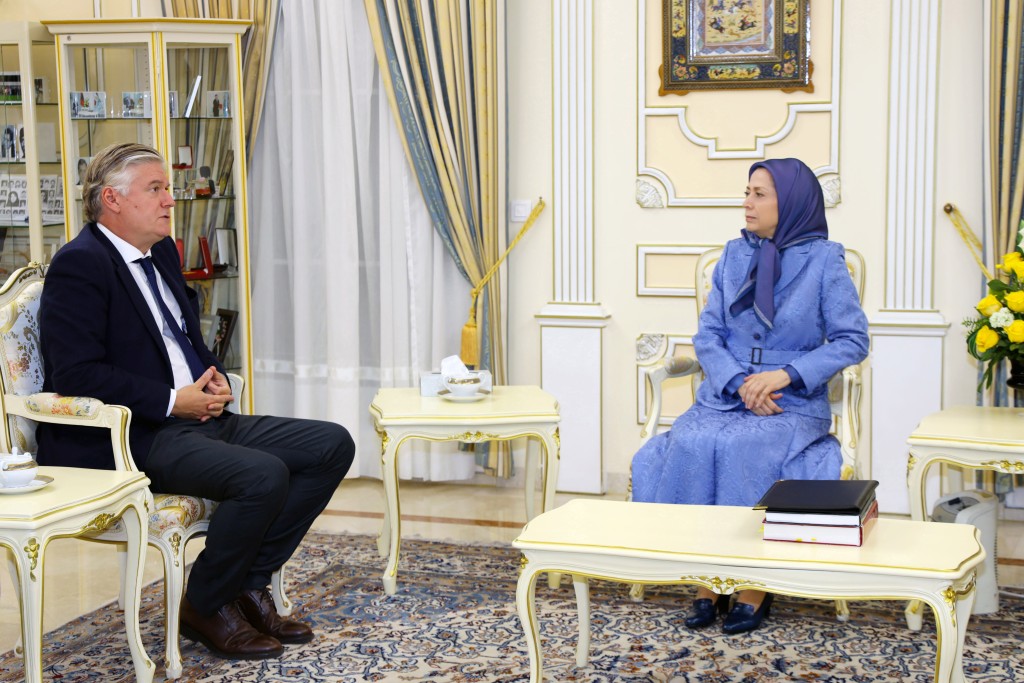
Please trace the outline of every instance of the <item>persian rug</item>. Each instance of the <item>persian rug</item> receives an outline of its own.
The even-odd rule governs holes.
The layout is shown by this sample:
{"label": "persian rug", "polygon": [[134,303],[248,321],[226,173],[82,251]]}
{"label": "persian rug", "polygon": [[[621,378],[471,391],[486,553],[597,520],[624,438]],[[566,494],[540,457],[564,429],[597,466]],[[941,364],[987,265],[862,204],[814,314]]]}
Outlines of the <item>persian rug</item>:
{"label": "persian rug", "polygon": [[[289,682],[436,681],[446,683],[526,683],[529,671],[526,645],[514,604],[520,555],[509,546],[472,546],[404,539],[397,595],[384,596],[380,579],[384,564],[371,536],[310,534],[289,565],[288,589],[300,615],[313,624],[319,636],[309,644],[288,646],[280,660],[235,662],[213,658],[203,647],[182,638],[184,672],[181,680],[212,683]],[[583,682],[746,683],[773,681],[932,682],[936,647],[934,623],[927,609],[923,631],[907,631],[900,602],[850,602],[851,621],[837,622],[832,602],[779,597],[763,627],[752,633],[726,637],[715,626],[693,633],[681,624],[692,587],[649,587],[643,603],[630,602],[626,585],[596,581],[592,588],[592,648],[588,667],[576,668],[574,658],[578,627],[573,590],[567,576],[556,591],[539,582],[537,598],[546,680]],[[110,604],[44,636],[44,680],[65,683],[135,681],[120,613]],[[1024,680],[1019,634],[1024,626],[1024,599],[1002,597],[998,614],[971,618],[964,655],[967,680],[988,682]],[[144,644],[158,666],[156,680],[163,680],[162,581],[144,587],[141,615]],[[24,680],[21,659],[11,651],[0,656],[0,682]]]}

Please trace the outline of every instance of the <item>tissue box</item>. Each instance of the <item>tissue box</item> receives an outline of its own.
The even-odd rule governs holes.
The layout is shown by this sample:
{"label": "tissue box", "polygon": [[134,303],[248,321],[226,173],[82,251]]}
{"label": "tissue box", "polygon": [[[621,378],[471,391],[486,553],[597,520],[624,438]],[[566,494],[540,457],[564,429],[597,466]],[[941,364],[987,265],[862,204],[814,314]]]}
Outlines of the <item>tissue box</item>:
{"label": "tissue box", "polygon": [[[420,379],[420,390],[421,396],[428,397],[436,397],[444,387],[442,376],[441,372],[433,372],[429,373],[422,373]],[[492,377],[490,371],[482,370],[478,372],[481,379],[481,390],[489,392],[492,390]]]}

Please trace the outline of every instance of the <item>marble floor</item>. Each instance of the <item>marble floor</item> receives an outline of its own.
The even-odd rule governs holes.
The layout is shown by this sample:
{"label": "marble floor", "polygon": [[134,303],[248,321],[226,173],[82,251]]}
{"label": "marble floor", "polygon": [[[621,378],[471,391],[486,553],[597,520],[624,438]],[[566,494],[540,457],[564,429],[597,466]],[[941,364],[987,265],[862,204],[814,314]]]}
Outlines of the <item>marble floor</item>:
{"label": "marble floor", "polygon": [[[403,537],[470,542],[511,542],[525,523],[523,490],[503,485],[402,482]],[[45,570],[44,631],[55,629],[67,621],[116,599],[119,581],[116,554],[108,545],[61,538],[48,547]],[[356,479],[344,482],[313,528],[319,532],[374,534],[379,532],[384,504],[380,480]],[[1017,594],[1024,592],[1024,522],[1001,521],[997,546],[999,584]],[[4,570],[0,574],[0,652],[12,649],[19,635],[19,613],[10,576]],[[146,583],[159,579],[161,571],[158,553],[151,548],[147,555]],[[202,538],[187,546],[187,559],[192,560],[202,547]],[[579,495],[559,494],[555,502],[559,505]],[[609,494],[607,498],[621,500],[622,494]]]}

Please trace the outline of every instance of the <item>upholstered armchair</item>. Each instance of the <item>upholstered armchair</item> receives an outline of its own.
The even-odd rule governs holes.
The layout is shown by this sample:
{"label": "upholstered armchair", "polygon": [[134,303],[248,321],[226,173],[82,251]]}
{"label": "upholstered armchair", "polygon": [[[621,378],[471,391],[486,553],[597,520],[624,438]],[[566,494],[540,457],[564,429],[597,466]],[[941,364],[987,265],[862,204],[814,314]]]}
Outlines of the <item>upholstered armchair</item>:
{"label": "upholstered armchair", "polygon": [[[833,421],[833,433],[839,441],[843,460],[841,479],[852,479],[864,476],[863,468],[858,458],[862,380],[862,364],[847,367],[829,382],[828,392]],[[650,408],[640,434],[645,442],[655,434],[662,423],[663,397],[663,385],[667,380],[690,376],[691,394],[695,397],[703,375],[699,362],[694,358],[683,356],[655,358],[640,368],[651,394]],[[695,299],[698,316],[704,307],[711,289],[713,271],[722,254],[722,248],[714,248],[703,253],[697,263],[695,270]],[[864,270],[863,257],[855,250],[846,250],[846,263],[859,297],[863,300]],[[848,619],[848,611],[844,601],[837,601],[837,612],[841,621]],[[643,585],[635,585],[630,591],[635,600],[643,597]]]}
{"label": "upholstered armchair", "polygon": [[[42,393],[43,367],[39,345],[38,309],[44,282],[44,267],[36,263],[15,271],[0,290],[0,443],[0,449],[7,453],[15,445],[24,452],[36,453],[35,424],[45,422],[109,429],[114,456],[113,469],[137,471],[127,438],[132,412],[124,406],[109,405],[90,397],[61,396],[53,393]],[[166,678],[179,678],[182,670],[179,642],[179,610],[185,582],[184,549],[189,540],[206,533],[216,502],[191,496],[160,493],[154,495],[154,505],[148,521],[148,543],[160,550],[164,569],[166,620]],[[123,572],[125,531],[119,521],[110,528],[91,534],[89,540],[118,543]],[[283,591],[283,569],[272,577],[272,591],[278,612],[286,616],[293,608]],[[241,376],[228,375],[234,395],[239,398],[244,388]],[[119,601],[123,608],[125,598],[121,594]]]}

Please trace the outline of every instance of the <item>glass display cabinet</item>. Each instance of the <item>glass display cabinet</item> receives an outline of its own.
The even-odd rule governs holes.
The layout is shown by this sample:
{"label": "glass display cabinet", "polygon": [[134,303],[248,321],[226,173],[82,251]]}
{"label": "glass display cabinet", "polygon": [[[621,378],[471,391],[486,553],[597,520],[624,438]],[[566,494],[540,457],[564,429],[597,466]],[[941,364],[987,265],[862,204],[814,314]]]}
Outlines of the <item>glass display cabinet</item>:
{"label": "glass display cabinet", "polygon": [[[229,371],[242,375],[251,388],[251,327],[249,313],[248,231],[244,142],[241,115],[240,70],[241,38],[251,22],[235,20],[177,19],[90,20],[44,23],[57,40],[57,66],[65,164],[64,188],[68,211],[68,239],[83,226],[80,175],[94,155],[112,142],[138,142],[154,146],[165,156],[176,202],[173,224],[184,276],[199,295],[203,332],[212,351],[220,357]],[[252,391],[244,392],[250,409]]]}
{"label": "glass display cabinet", "polygon": [[0,22],[0,283],[15,269],[32,262],[47,263],[65,239],[65,222],[63,177],[58,136],[60,127],[53,39],[40,23],[23,22]]}

